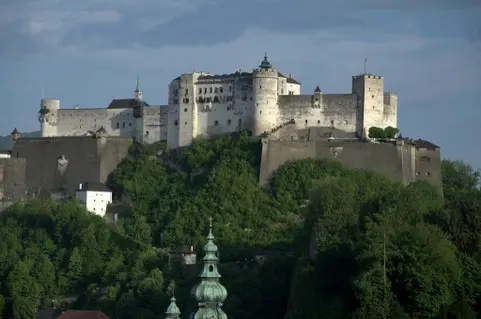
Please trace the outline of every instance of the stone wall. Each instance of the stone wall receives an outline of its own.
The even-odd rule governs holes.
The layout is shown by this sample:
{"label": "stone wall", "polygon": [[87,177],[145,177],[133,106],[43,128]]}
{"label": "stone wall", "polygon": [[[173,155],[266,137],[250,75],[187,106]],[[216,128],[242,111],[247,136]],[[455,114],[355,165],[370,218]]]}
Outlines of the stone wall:
{"label": "stone wall", "polygon": [[[441,162],[439,148],[421,150],[414,144],[401,141],[380,143],[365,142],[352,139],[340,139],[328,140],[327,139],[314,141],[307,140],[301,141],[263,140],[262,155],[259,181],[261,185],[267,183],[272,173],[284,163],[288,161],[311,158],[316,159],[328,159],[337,160],[347,167],[359,169],[363,169],[382,174],[391,179],[408,183],[413,182],[418,179],[426,180],[438,188],[442,188],[440,179],[441,169],[440,164]],[[430,160],[425,159],[429,156]]]}
{"label": "stone wall", "polygon": [[[356,132],[357,106],[357,95],[353,94],[317,94],[315,95],[297,95],[279,96],[279,121],[283,123],[291,119],[295,120],[297,129],[315,126],[320,127],[332,127],[347,132]],[[315,106],[317,104],[320,106]]]}
{"label": "stone wall", "polygon": [[105,183],[107,177],[116,167],[121,160],[125,157],[132,142],[132,138],[112,137],[103,138],[85,137],[53,137],[49,138],[19,139],[12,148],[12,156],[26,160],[26,188],[52,193],[63,189],[70,195],[74,194],[80,183],[88,181]]}
{"label": "stone wall", "polygon": [[0,158],[0,202],[21,200],[25,198],[27,189],[25,184],[26,170],[26,160],[21,158]]}

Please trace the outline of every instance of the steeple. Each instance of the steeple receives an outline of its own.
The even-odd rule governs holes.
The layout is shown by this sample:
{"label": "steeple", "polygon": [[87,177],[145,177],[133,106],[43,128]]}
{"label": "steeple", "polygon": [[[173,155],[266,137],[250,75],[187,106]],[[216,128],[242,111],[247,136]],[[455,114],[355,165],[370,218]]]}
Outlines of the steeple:
{"label": "steeple", "polygon": [[266,52],[263,60],[259,66],[259,68],[264,69],[272,69],[272,66],[268,59],[267,54]]}
{"label": "steeple", "polygon": [[139,82],[139,76],[137,76],[136,84],[136,88],[134,92],[135,94],[135,100],[138,101],[142,101],[142,92],[140,91]]}
{"label": "steeple", "polygon": [[317,85],[314,91],[316,93],[321,93],[321,91],[319,87],[319,85]]}
{"label": "steeple", "polygon": [[219,281],[221,276],[218,271],[217,266],[219,261],[216,254],[218,249],[214,242],[214,237],[212,231],[212,218],[209,218],[209,233],[207,237],[207,242],[204,247],[205,255],[203,259],[204,263],[203,269],[199,276],[201,278],[201,282],[194,287],[191,292],[193,297],[198,301],[198,309],[196,313],[191,314],[191,319],[227,319],[227,316],[221,308],[227,296],[227,290]]}
{"label": "steeple", "polygon": [[176,299],[174,295],[172,295],[171,302],[165,313],[166,315],[165,319],[180,319],[180,311],[176,303]]}

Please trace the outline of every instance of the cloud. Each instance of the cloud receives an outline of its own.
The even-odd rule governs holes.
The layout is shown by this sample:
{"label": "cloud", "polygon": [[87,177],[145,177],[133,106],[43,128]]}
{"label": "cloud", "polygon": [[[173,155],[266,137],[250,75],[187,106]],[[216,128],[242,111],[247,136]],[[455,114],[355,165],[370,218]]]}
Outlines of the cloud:
{"label": "cloud", "polygon": [[234,40],[249,29],[260,29],[274,32],[295,33],[323,30],[349,29],[362,35],[364,29],[375,30],[381,25],[385,28],[397,29],[404,22],[391,16],[390,18],[376,12],[382,11],[417,12],[432,13],[443,9],[479,10],[481,4],[479,0],[338,0],[334,2],[325,0],[308,0],[298,1],[276,0],[253,0],[237,1],[215,0],[23,0],[3,0],[0,9],[0,55],[20,56],[26,54],[70,48],[87,47],[94,49],[134,47],[136,45],[155,48],[172,45],[211,45]]}

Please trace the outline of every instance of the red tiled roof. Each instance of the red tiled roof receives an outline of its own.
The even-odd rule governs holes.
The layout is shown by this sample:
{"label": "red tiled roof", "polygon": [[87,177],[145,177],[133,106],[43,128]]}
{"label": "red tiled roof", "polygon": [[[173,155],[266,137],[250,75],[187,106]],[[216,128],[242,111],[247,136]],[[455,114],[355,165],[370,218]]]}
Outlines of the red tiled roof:
{"label": "red tiled roof", "polygon": [[58,319],[110,319],[109,317],[102,312],[98,311],[76,310],[67,310],[63,312],[62,312],[59,317],[56,318]]}

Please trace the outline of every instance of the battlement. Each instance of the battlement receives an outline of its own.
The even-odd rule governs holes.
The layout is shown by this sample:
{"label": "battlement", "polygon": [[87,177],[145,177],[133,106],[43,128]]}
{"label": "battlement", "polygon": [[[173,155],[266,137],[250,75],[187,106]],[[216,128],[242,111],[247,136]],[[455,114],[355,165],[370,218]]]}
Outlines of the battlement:
{"label": "battlement", "polygon": [[382,76],[381,76],[370,74],[365,73],[363,74],[352,76],[353,79],[367,78],[370,79],[378,79],[380,80],[385,78]]}

